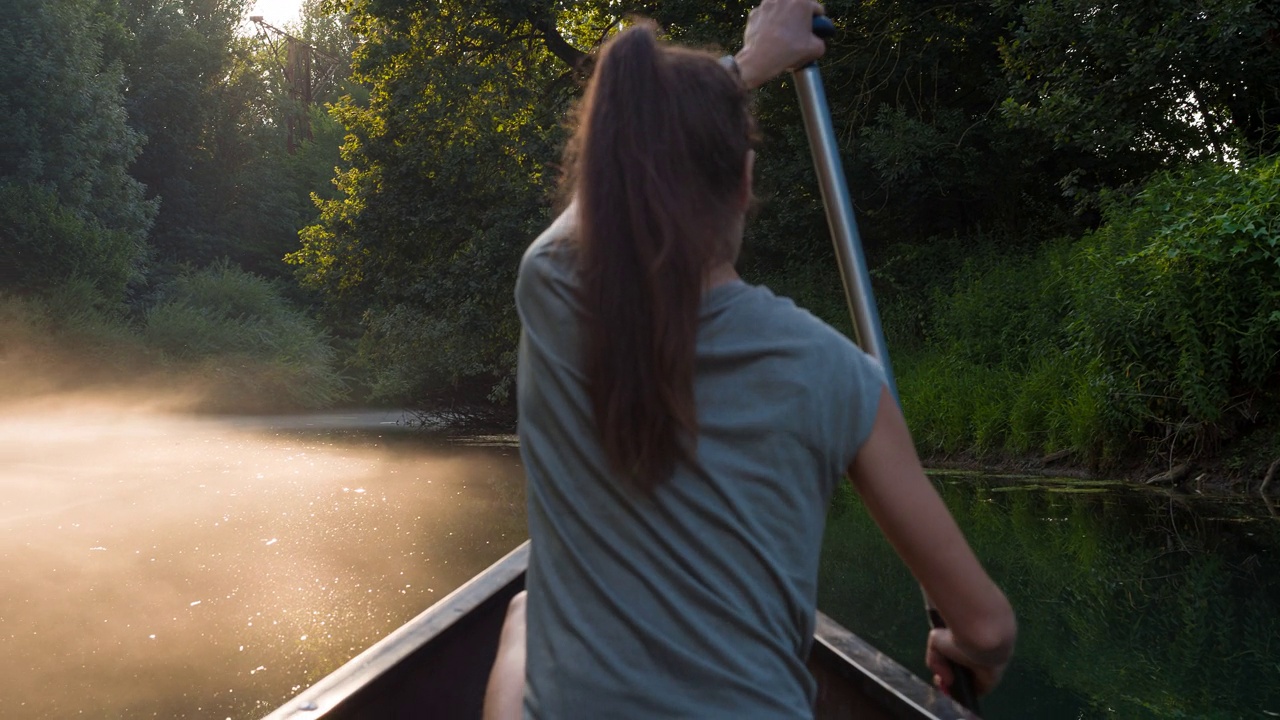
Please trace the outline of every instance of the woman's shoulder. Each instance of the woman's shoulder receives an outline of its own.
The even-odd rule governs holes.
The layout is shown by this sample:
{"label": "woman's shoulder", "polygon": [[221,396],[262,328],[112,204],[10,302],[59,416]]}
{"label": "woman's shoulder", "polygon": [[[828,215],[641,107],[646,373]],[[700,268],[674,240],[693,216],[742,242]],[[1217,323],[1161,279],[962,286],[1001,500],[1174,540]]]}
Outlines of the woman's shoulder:
{"label": "woman's shoulder", "polygon": [[765,285],[748,285],[734,310],[763,336],[778,340],[791,339],[817,345],[826,351],[837,350],[844,352],[858,351],[856,344],[845,335],[789,297],[777,294]]}
{"label": "woman's shoulder", "polygon": [[739,342],[752,346],[774,357],[785,358],[791,366],[800,366],[815,377],[837,377],[855,381],[855,385],[877,385],[883,381],[883,371],[879,362],[867,354],[849,337],[788,297],[777,294],[765,286],[748,285],[747,290],[741,294],[732,311],[736,316],[731,321]]}
{"label": "woman's shoulder", "polygon": [[550,294],[570,300],[577,281],[576,274],[577,263],[575,246],[570,242],[573,225],[572,220],[572,207],[563,213],[525,250],[519,266],[516,288],[517,308],[536,301],[538,297]]}
{"label": "woman's shoulder", "polygon": [[574,248],[570,240],[574,228],[573,207],[561,213],[527,248],[520,263],[520,276],[551,270],[555,270],[562,266],[571,266]]}

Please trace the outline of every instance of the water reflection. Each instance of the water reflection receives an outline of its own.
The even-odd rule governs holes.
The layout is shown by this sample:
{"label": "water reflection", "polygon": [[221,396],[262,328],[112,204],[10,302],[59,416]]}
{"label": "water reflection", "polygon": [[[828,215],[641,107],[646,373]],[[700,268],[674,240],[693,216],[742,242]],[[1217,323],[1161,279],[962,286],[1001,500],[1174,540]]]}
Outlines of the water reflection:
{"label": "water reflection", "polygon": [[[199,421],[135,404],[77,399],[63,404],[0,408],[0,648],[0,689],[4,717],[20,720],[73,717],[256,718],[338,666],[503,555],[525,537],[522,471],[511,437],[477,438],[466,444],[428,446],[414,435],[394,434],[395,417]],[[1000,691],[986,706],[988,718],[1240,718],[1280,713],[1280,523],[1268,514],[1099,483],[1024,484],[1018,478],[939,477],[944,497],[993,574],[1007,590],[1022,619],[1019,653]],[[832,513],[822,569],[820,607],[919,672],[925,625],[917,588],[856,502],[844,497]],[[350,423],[386,430],[357,436],[333,429]]]}
{"label": "water reflection", "polygon": [[[1255,503],[1217,502],[1090,483],[1027,484],[975,476],[960,477],[937,476],[942,494],[988,569],[1009,595],[1021,618],[1018,655],[999,691],[984,705],[984,718],[1078,718],[1231,718],[1280,716],[1280,524]],[[895,658],[923,674],[923,645],[926,628],[918,589],[856,501],[844,496],[828,521],[819,606]]]}
{"label": "water reflection", "polygon": [[522,474],[515,448],[433,446],[406,436],[351,437],[338,433],[292,433],[161,414],[144,407],[84,401],[57,406],[0,409],[0,570],[5,574],[5,592],[0,595],[0,692],[8,719],[75,717],[256,718],[404,622],[518,544],[525,536]]}

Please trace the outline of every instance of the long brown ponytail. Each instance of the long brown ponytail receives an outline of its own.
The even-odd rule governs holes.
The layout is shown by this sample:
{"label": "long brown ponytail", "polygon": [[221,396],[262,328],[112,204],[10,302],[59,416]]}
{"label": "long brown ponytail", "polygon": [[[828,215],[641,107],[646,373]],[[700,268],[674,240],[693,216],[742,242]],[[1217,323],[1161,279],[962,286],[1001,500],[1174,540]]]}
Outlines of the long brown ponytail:
{"label": "long brown ponytail", "polygon": [[643,21],[614,37],[602,52],[578,116],[579,125],[567,153],[571,187],[577,200],[582,289],[585,306],[585,370],[599,438],[613,468],[646,491],[669,479],[677,461],[693,459],[698,428],[693,385],[698,312],[707,274],[717,263],[732,259],[737,246],[733,228],[742,211],[745,159],[754,131],[745,90],[710,54],[658,43],[653,24]]}

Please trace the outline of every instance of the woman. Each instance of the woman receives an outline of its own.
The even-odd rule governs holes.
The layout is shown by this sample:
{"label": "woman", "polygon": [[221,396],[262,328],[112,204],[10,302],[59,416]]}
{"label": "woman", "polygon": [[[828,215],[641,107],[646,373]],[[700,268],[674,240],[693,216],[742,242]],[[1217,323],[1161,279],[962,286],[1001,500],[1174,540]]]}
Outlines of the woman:
{"label": "woman", "polygon": [[[513,604],[490,694],[490,716],[519,715],[519,664],[527,652],[522,714],[532,718],[812,717],[815,686],[804,665],[813,631],[818,559],[828,504],[839,478],[847,473],[868,508],[952,628],[930,634],[926,655],[940,682],[951,681],[944,657],[974,669],[981,692],[994,686],[1011,654],[1015,631],[1010,605],[984,572],[922,471],[905,425],[877,364],[847,339],[786,299],[740,281],[733,267],[752,197],[753,129],[746,88],[822,53],[808,27],[819,6],[806,0],[768,0],[751,15],[737,76],[708,54],[658,43],[651,25],[639,24],[612,38],[599,57],[568,153],[573,206],[526,251],[515,294],[524,327],[518,373],[519,431],[527,475],[531,545],[526,598]],[[528,614],[523,649],[521,621]]]}

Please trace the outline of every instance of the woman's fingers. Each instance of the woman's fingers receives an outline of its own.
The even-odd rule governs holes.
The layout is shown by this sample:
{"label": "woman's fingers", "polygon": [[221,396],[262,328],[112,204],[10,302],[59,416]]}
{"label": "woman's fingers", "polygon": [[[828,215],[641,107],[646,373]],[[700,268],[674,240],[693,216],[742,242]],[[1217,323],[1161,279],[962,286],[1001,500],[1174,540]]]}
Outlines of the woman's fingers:
{"label": "woman's fingers", "polygon": [[945,690],[949,688],[954,681],[954,677],[949,658],[937,649],[938,638],[936,634],[943,633],[949,634],[949,630],[933,630],[930,634],[926,649],[926,665],[934,674],[934,684]]}
{"label": "woman's fingers", "polygon": [[999,682],[1008,662],[1003,662],[997,665],[984,664],[958,646],[951,631],[944,628],[932,630],[929,635],[926,652],[926,664],[934,674],[934,683],[945,690],[949,690],[955,679],[951,662],[966,667],[973,672],[976,692],[980,695],[988,694]]}
{"label": "woman's fingers", "polygon": [[765,0],[750,12],[745,32],[743,49],[736,57],[745,82],[750,87],[756,87],[784,71],[803,65],[820,57],[825,50],[825,43],[812,32],[812,17],[823,13],[822,5],[812,0]]}

